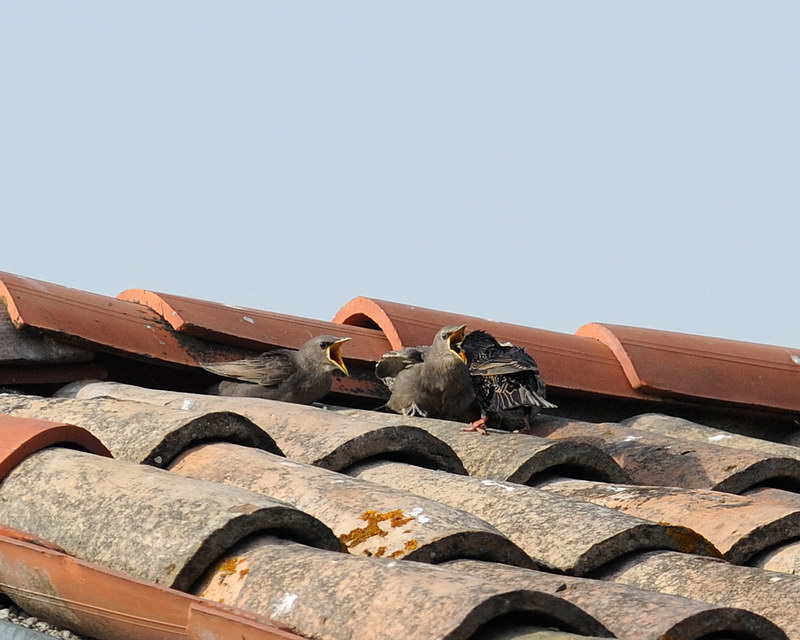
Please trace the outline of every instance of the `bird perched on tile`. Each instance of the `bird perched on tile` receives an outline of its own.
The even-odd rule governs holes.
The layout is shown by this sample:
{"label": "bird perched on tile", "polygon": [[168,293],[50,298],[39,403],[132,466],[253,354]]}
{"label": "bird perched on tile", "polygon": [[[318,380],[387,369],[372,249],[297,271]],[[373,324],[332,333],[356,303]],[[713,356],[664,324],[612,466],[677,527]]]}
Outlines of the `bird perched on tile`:
{"label": "bird perched on tile", "polygon": [[481,415],[480,419],[472,423],[464,431],[476,431],[485,435],[487,426],[514,432],[530,433],[530,420],[545,408],[557,408],[545,399],[546,388],[535,361],[523,348],[507,344],[501,344],[490,334],[484,331],[472,331],[462,342]]}
{"label": "bird perched on tile", "polygon": [[391,390],[391,395],[385,407],[394,412],[409,416],[416,416],[463,421],[469,421],[470,409],[474,407],[474,392],[464,354],[459,345],[464,335],[465,325],[445,327],[438,331],[431,345],[420,347],[408,347],[383,354],[376,366],[376,375]]}
{"label": "bird perched on tile", "polygon": [[288,349],[276,349],[252,358],[220,363],[199,362],[203,368],[218,375],[240,381],[223,380],[209,388],[207,392],[214,395],[263,398],[303,404],[310,404],[321,399],[328,393],[332,385],[333,371],[339,369],[344,375],[349,375],[340,353],[341,346],[350,339],[321,334],[309,340],[296,351]]}

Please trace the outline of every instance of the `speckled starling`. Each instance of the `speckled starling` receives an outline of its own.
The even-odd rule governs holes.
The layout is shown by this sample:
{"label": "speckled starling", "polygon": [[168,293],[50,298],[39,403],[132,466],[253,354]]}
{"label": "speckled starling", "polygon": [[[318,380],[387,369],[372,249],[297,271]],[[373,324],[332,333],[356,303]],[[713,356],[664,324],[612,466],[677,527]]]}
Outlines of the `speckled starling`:
{"label": "speckled starling", "polygon": [[534,359],[521,347],[500,344],[495,338],[485,331],[473,331],[463,340],[462,347],[466,357],[477,400],[482,417],[463,430],[485,434],[488,427],[523,433],[530,433],[530,420],[544,408],[557,408],[545,399],[546,388]]}

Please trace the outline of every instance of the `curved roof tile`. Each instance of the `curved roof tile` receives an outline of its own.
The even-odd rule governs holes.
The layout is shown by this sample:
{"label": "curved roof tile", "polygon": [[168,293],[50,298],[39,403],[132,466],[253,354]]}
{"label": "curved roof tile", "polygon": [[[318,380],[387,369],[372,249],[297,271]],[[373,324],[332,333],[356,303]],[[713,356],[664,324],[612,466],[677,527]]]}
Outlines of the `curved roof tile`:
{"label": "curved roof tile", "polygon": [[14,468],[29,456],[45,448],[60,445],[80,449],[97,455],[111,457],[112,455],[106,446],[87,430],[70,424],[39,419],[16,417],[0,414],[0,480],[4,479]]}
{"label": "curved roof tile", "polygon": [[795,412],[800,411],[800,350],[774,346],[673,332],[617,325],[592,323],[578,329],[577,335],[596,339],[610,349],[618,359],[632,387],[637,390],[652,394],[704,399]]}
{"label": "curved roof tile", "polygon": [[279,347],[296,349],[313,336],[327,334],[354,338],[343,349],[344,357],[373,363],[390,348],[387,341],[378,331],[351,326],[345,327],[339,324],[260,310],[239,307],[181,296],[138,289],[129,289],[116,296],[121,300],[138,303],[155,311],[176,331],[197,337],[244,348],[262,350]]}
{"label": "curved roof tile", "polygon": [[631,388],[620,364],[609,349],[595,340],[577,336],[397,303],[358,296],[344,305],[334,317],[334,321],[349,325],[381,328],[393,349],[430,344],[437,330],[443,326],[466,324],[468,331],[479,329],[488,331],[501,341],[508,341],[525,348],[534,357],[548,386],[566,390],[628,398],[641,398],[641,394]]}

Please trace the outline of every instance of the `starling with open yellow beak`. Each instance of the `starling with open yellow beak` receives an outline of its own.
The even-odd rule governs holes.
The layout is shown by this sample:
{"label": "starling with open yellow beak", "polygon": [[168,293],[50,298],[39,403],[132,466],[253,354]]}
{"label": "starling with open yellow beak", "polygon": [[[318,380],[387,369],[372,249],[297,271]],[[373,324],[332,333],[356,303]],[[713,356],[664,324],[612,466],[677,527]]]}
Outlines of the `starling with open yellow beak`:
{"label": "starling with open yellow beak", "polygon": [[350,339],[326,335],[311,338],[296,351],[288,349],[276,349],[252,358],[220,363],[200,362],[203,369],[232,380],[223,380],[209,388],[207,394],[244,397],[256,397],[302,404],[310,404],[323,398],[331,390],[333,371],[338,370],[349,375],[340,353],[341,346]]}
{"label": "starling with open yellow beak", "polygon": [[391,411],[408,416],[417,416],[468,422],[470,414],[474,409],[474,392],[464,354],[460,347],[464,335],[465,325],[445,327],[438,331],[431,345],[426,347],[409,347],[384,354],[376,365],[376,374],[392,392],[385,406]]}

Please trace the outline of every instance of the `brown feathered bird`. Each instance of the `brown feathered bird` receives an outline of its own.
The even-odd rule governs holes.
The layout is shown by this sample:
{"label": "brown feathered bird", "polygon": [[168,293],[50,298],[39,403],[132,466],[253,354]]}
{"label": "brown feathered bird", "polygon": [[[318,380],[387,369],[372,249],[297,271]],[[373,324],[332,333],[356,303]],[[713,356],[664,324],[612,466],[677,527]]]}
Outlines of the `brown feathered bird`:
{"label": "brown feathered bird", "polygon": [[438,331],[431,345],[422,347],[408,347],[384,354],[376,365],[376,374],[392,392],[385,406],[391,411],[408,416],[417,416],[462,421],[469,421],[471,411],[474,412],[474,391],[463,353],[460,348],[465,326],[447,326]]}
{"label": "brown feathered bird", "polygon": [[209,388],[207,394],[244,397],[256,397],[302,404],[310,404],[321,399],[331,390],[333,371],[338,370],[349,375],[340,353],[341,346],[350,339],[321,334],[307,341],[297,351],[286,349],[276,349],[251,358],[221,363],[200,362],[203,368],[218,375],[238,381],[223,380]]}
{"label": "brown feathered bird", "polygon": [[462,349],[466,355],[477,401],[481,411],[481,418],[472,423],[465,431],[477,431],[485,435],[488,427],[523,433],[530,433],[530,420],[545,408],[557,408],[545,399],[546,388],[534,359],[521,347],[500,344],[492,335],[484,331],[473,331],[462,341]]}

